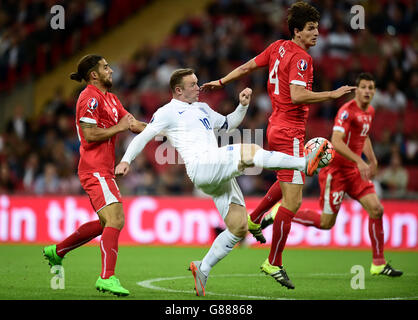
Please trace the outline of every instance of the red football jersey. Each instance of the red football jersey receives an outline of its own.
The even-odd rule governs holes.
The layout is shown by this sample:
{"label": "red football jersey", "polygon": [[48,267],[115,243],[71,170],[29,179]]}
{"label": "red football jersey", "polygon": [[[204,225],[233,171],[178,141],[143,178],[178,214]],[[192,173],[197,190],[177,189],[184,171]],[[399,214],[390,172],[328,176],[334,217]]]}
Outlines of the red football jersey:
{"label": "red football jersey", "polygon": [[255,63],[260,67],[269,65],[269,77],[267,87],[272,104],[272,114],[269,119],[270,125],[305,129],[310,105],[306,104],[296,105],[292,103],[290,93],[290,84],[294,84],[303,86],[308,90],[312,90],[313,78],[313,62],[311,56],[302,48],[295,43],[289,40],[278,40],[265,49],[262,53],[255,57]]}
{"label": "red football jersey", "polygon": [[[361,156],[366,138],[368,136],[375,112],[373,107],[369,105],[366,111],[362,110],[357,104],[355,100],[353,99],[342,106],[339,110],[335,118],[333,130],[340,131],[345,133],[344,141],[351,150],[358,155]],[[334,159],[329,166],[336,167],[336,166],[343,167],[357,167],[356,163],[347,159],[339,154],[337,152]]]}
{"label": "red football jersey", "polygon": [[109,92],[104,94],[96,87],[92,85],[87,85],[87,87],[81,92],[76,104],[76,126],[78,135],[81,143],[80,148],[80,158],[78,168],[78,175],[98,172],[103,177],[114,176],[115,156],[115,144],[116,136],[104,141],[88,143],[85,139],[82,131],[79,125],[79,121],[91,124],[95,124],[100,128],[108,128],[117,124],[121,118],[128,113],[124,108],[121,103],[115,95]]}

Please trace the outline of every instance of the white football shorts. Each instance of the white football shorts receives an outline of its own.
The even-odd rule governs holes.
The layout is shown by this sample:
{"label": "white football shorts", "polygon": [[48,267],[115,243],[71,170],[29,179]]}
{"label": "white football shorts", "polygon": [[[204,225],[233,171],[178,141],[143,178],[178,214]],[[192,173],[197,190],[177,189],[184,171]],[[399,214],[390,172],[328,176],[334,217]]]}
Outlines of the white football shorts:
{"label": "white football shorts", "polygon": [[216,207],[223,219],[225,219],[231,203],[235,203],[240,205],[245,206],[244,198],[235,177],[244,174],[238,168],[241,158],[241,145],[236,144],[234,145],[228,145],[220,148],[214,149],[207,153],[202,154],[198,163],[195,164],[195,174],[192,180],[196,187],[200,188],[204,192],[213,198]]}

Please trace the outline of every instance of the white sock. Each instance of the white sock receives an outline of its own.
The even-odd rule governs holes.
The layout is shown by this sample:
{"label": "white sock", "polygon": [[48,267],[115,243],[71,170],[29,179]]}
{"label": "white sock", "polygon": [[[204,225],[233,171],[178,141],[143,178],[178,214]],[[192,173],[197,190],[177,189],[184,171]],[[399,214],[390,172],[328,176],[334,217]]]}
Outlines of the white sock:
{"label": "white sock", "polygon": [[255,166],[260,167],[267,169],[274,170],[286,169],[297,170],[301,171],[305,170],[305,157],[299,157],[291,156],[281,152],[273,151],[267,151],[263,149],[259,149],[255,154],[253,160]]}
{"label": "white sock", "polygon": [[243,239],[234,235],[227,229],[221,233],[217,236],[208,252],[203,259],[200,268],[201,272],[208,276],[210,271],[212,267],[227,255],[232,249],[236,243]]}

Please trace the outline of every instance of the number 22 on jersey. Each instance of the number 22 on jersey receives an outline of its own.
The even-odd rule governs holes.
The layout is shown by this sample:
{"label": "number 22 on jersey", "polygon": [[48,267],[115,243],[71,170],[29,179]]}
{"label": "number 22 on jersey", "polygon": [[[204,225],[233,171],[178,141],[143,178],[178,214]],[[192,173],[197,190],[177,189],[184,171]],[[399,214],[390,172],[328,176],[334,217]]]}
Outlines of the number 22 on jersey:
{"label": "number 22 on jersey", "polygon": [[280,61],[277,58],[275,62],[275,63],[269,75],[269,82],[275,86],[274,93],[274,94],[279,95],[279,86],[278,69]]}

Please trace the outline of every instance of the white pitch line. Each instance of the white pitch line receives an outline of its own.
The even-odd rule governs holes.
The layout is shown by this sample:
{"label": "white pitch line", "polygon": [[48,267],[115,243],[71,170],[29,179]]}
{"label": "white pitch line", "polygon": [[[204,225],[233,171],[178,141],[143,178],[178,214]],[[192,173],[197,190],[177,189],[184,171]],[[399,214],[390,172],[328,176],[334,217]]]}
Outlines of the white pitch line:
{"label": "white pitch line", "polygon": [[[142,281],[135,283],[138,285],[148,289],[176,293],[180,293],[195,294],[195,290],[181,290],[165,288],[154,285],[152,283],[156,282],[174,280],[185,279],[189,279],[191,276],[178,276],[174,277],[157,278]],[[206,291],[206,295],[224,296],[233,297],[243,298],[248,299],[271,300],[297,300],[290,298],[283,298],[264,296],[256,296],[233,294],[219,293]],[[225,274],[223,275],[212,275],[211,278],[218,277],[265,277],[261,274]],[[350,273],[335,273],[331,274],[325,273],[313,273],[309,274],[303,274],[309,276],[350,276]],[[418,299],[418,295],[413,297],[394,297],[371,299],[372,300],[407,300]],[[409,276],[415,276],[418,274],[406,274]]]}
{"label": "white pitch line", "polygon": [[[176,277],[158,278],[141,281],[136,284],[149,289],[162,291],[176,293],[180,293],[195,294],[195,290],[179,290],[160,287],[153,285],[152,283],[161,281],[165,281],[183,279],[189,279],[191,276],[178,276]],[[234,294],[218,293],[214,292],[206,291],[206,295],[226,296],[231,297],[243,298],[247,299],[280,300],[294,300],[294,299],[263,296],[255,296]],[[232,274],[228,275],[214,275],[210,278],[217,277],[236,277],[263,276],[256,274]]]}

